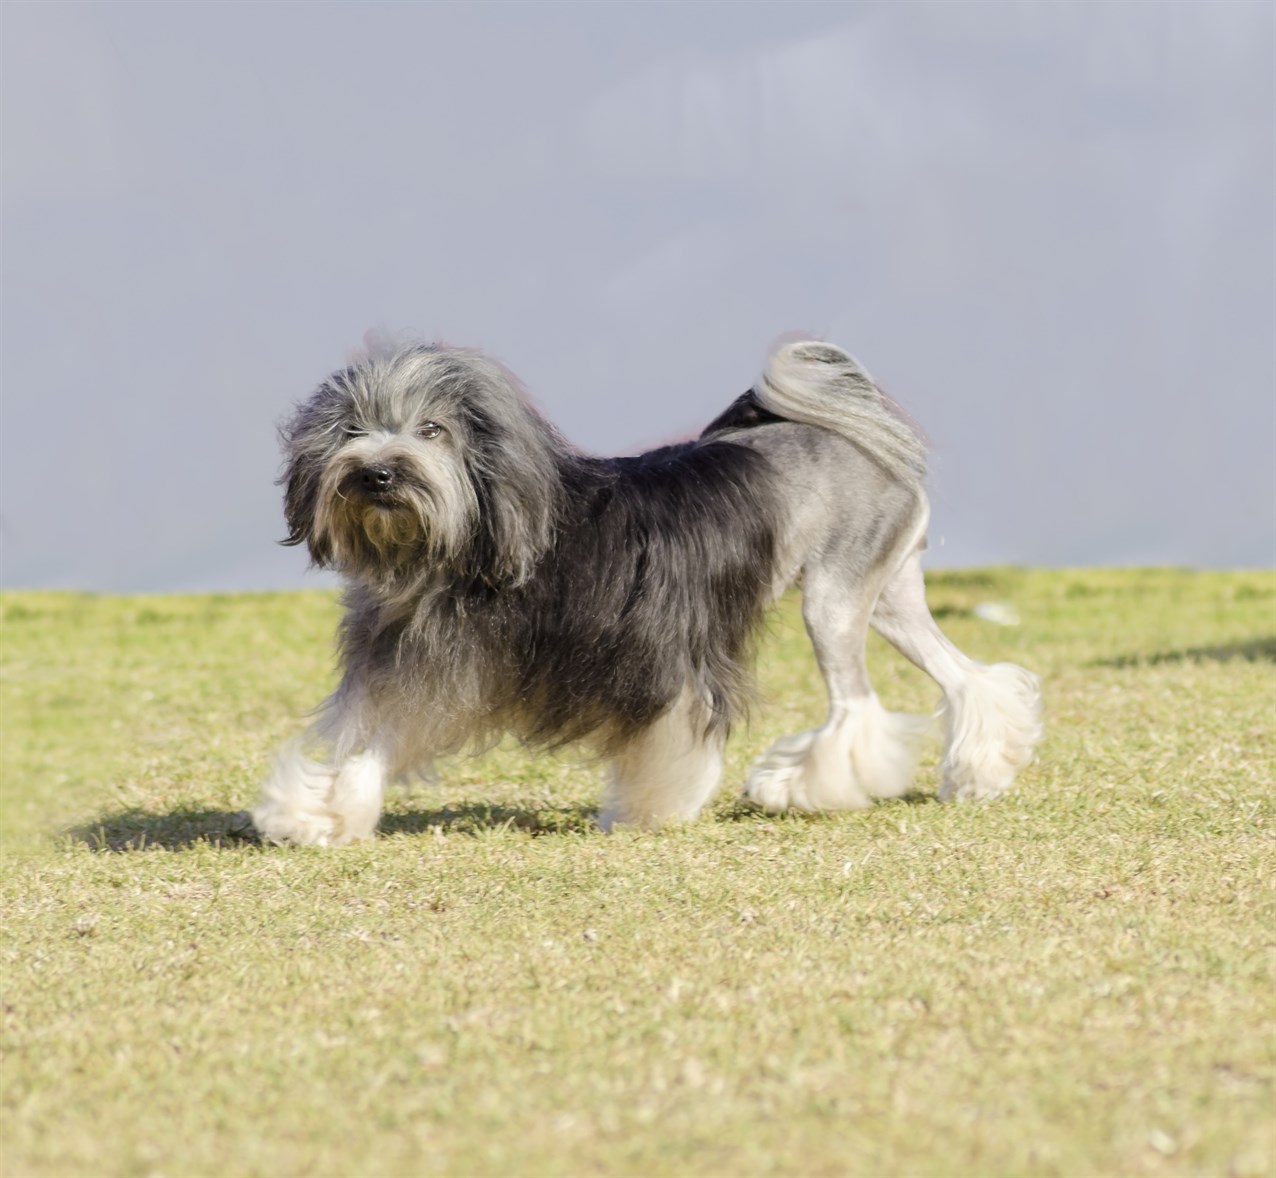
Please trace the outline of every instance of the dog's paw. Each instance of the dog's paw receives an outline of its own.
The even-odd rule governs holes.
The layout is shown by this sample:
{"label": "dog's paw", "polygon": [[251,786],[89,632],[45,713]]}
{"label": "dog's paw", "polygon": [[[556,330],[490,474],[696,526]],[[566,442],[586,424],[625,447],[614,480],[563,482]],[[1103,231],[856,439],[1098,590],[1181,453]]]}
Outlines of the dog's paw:
{"label": "dog's paw", "polygon": [[1018,773],[1032,761],[1035,748],[1042,737],[1040,684],[1036,676],[1015,664],[997,664],[980,668],[972,674],[950,716],[950,739],[941,768],[943,782],[939,795],[943,801],[989,801],[1013,787]]}
{"label": "dog's paw", "polygon": [[252,822],[264,841],[280,845],[325,846],[334,845],[340,833],[340,820],[328,804],[335,776],[331,768],[303,756],[294,744],[281,751],[263,788],[261,801],[252,812]]}
{"label": "dog's paw", "polygon": [[279,845],[335,847],[374,838],[380,814],[384,783],[384,763],[380,755],[370,750],[350,758],[339,767],[306,758],[295,745],[283,749],[263,789],[261,802],[252,812],[252,821],[263,840]]}
{"label": "dog's paw", "polygon": [[252,822],[263,841],[278,845],[315,846],[323,847],[341,845],[342,840],[337,817],[328,811],[319,808],[303,810],[292,807],[280,807],[267,802],[252,810]]}
{"label": "dog's paw", "polygon": [[807,809],[804,770],[815,735],[814,730],[780,738],[754,765],[744,786],[743,795],[745,799],[769,812],[780,812],[790,809]]}
{"label": "dog's paw", "polygon": [[776,813],[790,809],[793,788],[800,773],[800,768],[779,768],[758,767],[753,769],[744,786],[743,795],[746,800],[768,812]]}

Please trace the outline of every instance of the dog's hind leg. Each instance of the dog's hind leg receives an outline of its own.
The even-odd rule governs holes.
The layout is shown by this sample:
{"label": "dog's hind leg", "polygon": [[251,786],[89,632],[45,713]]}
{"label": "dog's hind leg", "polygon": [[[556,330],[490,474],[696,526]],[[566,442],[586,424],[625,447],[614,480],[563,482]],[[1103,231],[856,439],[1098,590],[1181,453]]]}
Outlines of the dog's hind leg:
{"label": "dog's hind leg", "polygon": [[672,820],[695,819],[721,780],[723,735],[716,729],[709,729],[707,710],[688,687],[670,709],[635,737],[614,758],[599,817],[599,824],[605,832],[620,824],[653,828]]}
{"label": "dog's hind leg", "polygon": [[847,571],[842,561],[824,561],[804,571],[803,615],[829,695],[829,717],[819,729],[779,739],[755,766],[744,788],[745,797],[771,812],[789,809],[808,811],[863,809],[876,799],[899,796],[910,789],[923,738],[931,725],[927,718],[892,713],[883,708],[870,684],[864,652],[869,620],[882,574],[848,585]]}
{"label": "dog's hind leg", "polygon": [[944,693],[943,709],[947,730],[940,796],[945,800],[975,800],[996,797],[1012,785],[1017,773],[1028,764],[1042,735],[1039,680],[1024,668],[1008,663],[984,665],[968,658],[939,630],[926,604],[919,549],[911,553],[883,589],[872,617],[872,625],[907,658],[937,681]]}

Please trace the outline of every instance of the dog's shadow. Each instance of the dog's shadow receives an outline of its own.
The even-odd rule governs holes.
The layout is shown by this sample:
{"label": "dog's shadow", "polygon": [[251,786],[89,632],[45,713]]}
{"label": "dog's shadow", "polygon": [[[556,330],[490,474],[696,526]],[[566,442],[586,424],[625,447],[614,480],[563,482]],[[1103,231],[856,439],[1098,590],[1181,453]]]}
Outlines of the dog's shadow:
{"label": "dog's shadow", "polygon": [[[157,849],[180,851],[202,846],[228,849],[265,846],[254,828],[249,812],[190,807],[159,814],[133,807],[62,831],[63,836],[98,853],[115,854]],[[472,837],[504,829],[519,831],[534,837],[600,836],[595,805],[573,805],[524,807],[478,802],[444,805],[435,809],[387,810],[378,828],[381,836],[440,834],[454,834]],[[838,814],[768,813],[739,797],[705,815],[702,821],[729,823],[782,820],[800,823],[835,819]],[[917,806],[937,803],[936,795],[916,791],[880,804]]]}
{"label": "dog's shadow", "polygon": [[[247,810],[231,811],[202,808],[184,808],[160,814],[132,807],[65,830],[63,836],[98,853],[122,853],[156,849],[179,851],[200,845],[227,848],[263,845]],[[583,805],[519,807],[482,803],[448,804],[436,809],[390,810],[383,815],[378,831],[383,835],[418,835],[436,831],[474,836],[503,828],[520,830],[534,836],[598,833],[595,807]]]}
{"label": "dog's shadow", "polygon": [[462,804],[448,804],[438,809],[389,810],[383,814],[378,830],[381,835],[416,835],[434,832],[475,836],[500,829],[518,830],[534,837],[598,834],[597,806],[578,805],[522,807],[480,802]]}
{"label": "dog's shadow", "polygon": [[93,821],[72,827],[61,832],[64,837],[100,853],[124,853],[149,849],[184,850],[201,844],[227,848],[261,843],[248,812],[193,808],[181,808],[168,813],[156,813],[138,808],[130,809],[101,816]]}

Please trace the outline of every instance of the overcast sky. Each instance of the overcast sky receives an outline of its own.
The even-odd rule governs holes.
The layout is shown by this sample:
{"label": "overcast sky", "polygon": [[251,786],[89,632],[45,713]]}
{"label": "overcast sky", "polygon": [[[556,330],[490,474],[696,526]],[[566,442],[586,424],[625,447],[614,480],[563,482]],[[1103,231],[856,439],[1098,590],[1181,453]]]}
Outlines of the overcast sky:
{"label": "overcast sky", "polygon": [[850,347],[925,429],[934,449],[932,567],[985,563],[1269,565],[1276,559],[1275,150],[1272,5],[1266,3],[614,4],[19,4],[3,8],[3,331],[0,568],[5,585],[115,590],[266,588],[326,583],[282,537],[275,424],[371,332],[481,346],[519,372],[540,408],[585,450],[628,452],[693,432],[751,383],[776,336],[805,329]]}

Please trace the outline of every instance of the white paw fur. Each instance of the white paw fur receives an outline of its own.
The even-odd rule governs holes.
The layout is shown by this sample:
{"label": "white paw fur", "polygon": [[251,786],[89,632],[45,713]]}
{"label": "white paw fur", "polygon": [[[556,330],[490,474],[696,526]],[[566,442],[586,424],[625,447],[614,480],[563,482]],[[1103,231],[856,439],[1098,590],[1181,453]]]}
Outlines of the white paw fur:
{"label": "white paw fur", "polygon": [[951,693],[943,709],[948,726],[948,741],[942,765],[941,800],[978,801],[993,799],[1012,787],[1017,773],[1029,763],[1042,734],[1040,685],[1036,676],[1018,665],[1005,663],[975,668],[958,691]]}
{"label": "white paw fur", "polygon": [[874,695],[861,702],[853,711],[815,730],[780,738],[756,764],[745,786],[744,796],[768,811],[796,810],[807,811],[865,809],[876,799],[901,796],[911,788],[923,740],[933,727],[930,718],[886,711]]}
{"label": "white paw fur", "polygon": [[339,768],[307,758],[295,744],[282,750],[263,788],[262,800],[252,812],[252,820],[264,840],[280,845],[339,846],[373,837],[380,814],[383,767],[380,758],[369,751],[349,759]]}

